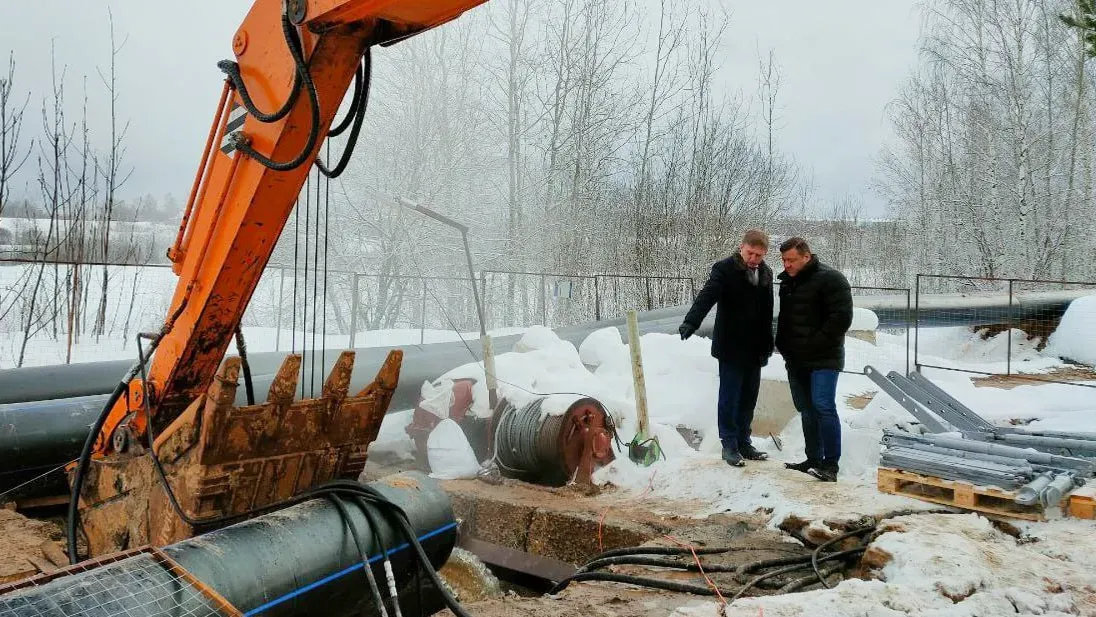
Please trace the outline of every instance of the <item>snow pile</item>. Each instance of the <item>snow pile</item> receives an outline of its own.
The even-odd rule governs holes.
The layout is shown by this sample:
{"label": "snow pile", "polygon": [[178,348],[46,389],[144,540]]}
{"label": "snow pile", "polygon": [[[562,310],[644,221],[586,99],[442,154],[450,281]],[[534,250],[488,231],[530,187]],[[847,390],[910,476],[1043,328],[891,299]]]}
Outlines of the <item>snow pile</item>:
{"label": "snow pile", "polygon": [[1049,338],[1045,352],[1067,359],[1091,365],[1096,365],[1096,295],[1089,295],[1072,301],[1063,316],[1059,325]]}
{"label": "snow pile", "polygon": [[[1096,597],[1092,593],[1095,542],[1088,522],[1064,521],[1031,525],[1036,542],[1021,542],[995,529],[986,519],[973,514],[904,516],[887,522],[873,545],[873,552],[887,562],[875,573],[881,580],[850,579],[829,590],[739,600],[726,609],[727,617],[812,617],[816,615],[847,617],[869,615],[904,616],[970,617],[990,615],[1092,615],[1096,609]],[[713,602],[700,606],[693,602],[672,613],[677,617],[715,617],[718,607]]]}
{"label": "snow pile", "polygon": [[853,312],[853,318],[850,331],[860,332],[863,331],[875,331],[878,327],[879,323],[878,316],[871,310],[858,307],[854,307]]}

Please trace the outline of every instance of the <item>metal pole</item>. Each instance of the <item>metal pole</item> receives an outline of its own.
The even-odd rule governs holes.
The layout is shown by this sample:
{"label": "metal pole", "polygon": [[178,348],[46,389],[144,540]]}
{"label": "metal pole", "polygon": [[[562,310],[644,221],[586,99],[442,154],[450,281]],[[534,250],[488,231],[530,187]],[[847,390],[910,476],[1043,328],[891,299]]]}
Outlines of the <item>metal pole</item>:
{"label": "metal pole", "polygon": [[540,284],[542,300],[542,325],[547,327],[547,302],[546,281],[546,277],[543,273],[540,277]]}
{"label": "metal pole", "polygon": [[422,307],[420,322],[420,345],[424,344],[425,329],[427,314],[426,315],[427,307],[427,295],[428,291],[427,288],[428,280],[423,278]]}
{"label": "metal pole", "polygon": [[1006,375],[1011,375],[1012,330],[1013,326],[1013,279],[1008,279],[1008,297],[1007,320],[1006,326],[1007,330],[1006,372]]}
{"label": "metal pole", "polygon": [[596,275],[593,277],[594,281],[595,309],[595,321],[601,321],[600,313],[600,298],[599,281],[599,277],[600,276]]}
{"label": "metal pole", "polygon": [[462,227],[461,232],[467,263],[469,274],[469,281],[472,287],[473,294],[479,321],[480,331],[481,336],[486,336],[484,313],[477,286],[472,257],[469,244],[467,237],[467,228]]}
{"label": "metal pole", "polygon": [[920,287],[921,273],[915,276],[915,295],[914,300],[915,304],[914,313],[914,364],[915,368],[919,373],[921,367],[919,361],[919,311]]}
{"label": "metal pole", "polygon": [[285,268],[279,268],[280,274],[278,301],[276,323],[276,345],[275,351],[280,351],[281,331],[285,276]]}
{"label": "metal pole", "polygon": [[905,290],[907,310],[905,361],[905,372],[907,376],[910,374],[910,328],[912,324],[913,317],[911,307],[911,293],[908,288]]}
{"label": "metal pole", "polygon": [[358,324],[359,284],[359,275],[355,272],[352,276],[351,305],[350,325],[349,346],[352,349],[356,347],[356,335]]}

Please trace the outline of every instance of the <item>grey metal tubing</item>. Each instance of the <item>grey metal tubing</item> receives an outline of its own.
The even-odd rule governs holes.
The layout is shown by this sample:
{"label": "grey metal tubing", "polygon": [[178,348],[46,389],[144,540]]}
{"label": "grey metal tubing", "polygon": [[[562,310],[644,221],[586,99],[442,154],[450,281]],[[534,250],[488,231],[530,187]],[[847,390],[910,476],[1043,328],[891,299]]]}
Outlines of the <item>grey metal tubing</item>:
{"label": "grey metal tubing", "polygon": [[1006,433],[990,437],[996,441],[1003,441],[1013,445],[1040,448],[1050,448],[1066,450],[1080,450],[1096,454],[1096,441],[1056,437],[1050,437],[1034,435],[1027,435],[1020,433]]}
{"label": "grey metal tubing", "polygon": [[938,435],[917,435],[891,429],[884,429],[883,443],[888,445],[905,441],[913,441],[968,451],[1018,458],[1043,465],[1076,471],[1082,477],[1089,478],[1093,476],[1093,462],[1087,459],[1049,454],[1029,449],[968,439]]}
{"label": "grey metal tubing", "polygon": [[1023,505],[1033,505],[1039,501],[1044,489],[1052,482],[1053,475],[1049,473],[1043,473],[1038,475],[1030,482],[1019,489],[1014,500],[1017,503]]}
{"label": "grey metal tubing", "polygon": [[[264,617],[370,615],[376,614],[356,544],[337,508],[326,499],[317,499],[168,546],[162,550],[198,580],[212,588],[241,612]],[[36,612],[25,601],[39,600],[39,608],[56,607],[51,602],[58,598],[73,598],[75,609],[88,609],[87,615],[126,614],[156,615],[209,614],[194,601],[179,607],[171,600],[157,612],[155,599],[185,600],[185,596],[173,592],[183,586],[167,570],[144,569],[125,579],[125,587],[111,597],[109,612],[92,595],[96,570],[56,579],[44,585],[0,596],[0,613],[8,614],[3,607],[13,608],[12,614],[34,616],[52,612]],[[434,568],[440,568],[447,560],[456,542],[456,523],[449,498],[435,481],[418,472],[406,472],[369,483],[407,513],[409,522]],[[417,561],[403,534],[374,508],[376,529],[389,553],[404,608],[416,607],[414,580]],[[374,529],[357,504],[347,503],[347,510],[371,559],[381,552],[374,538]],[[379,560],[372,565],[379,582],[386,580]],[[423,606],[429,614],[440,608],[436,597],[431,605]]]}
{"label": "grey metal tubing", "polygon": [[908,375],[909,380],[946,405],[973,424],[981,426],[978,430],[990,432],[996,430],[994,426],[936,384],[920,372],[914,371]]}
{"label": "grey metal tubing", "polygon": [[1055,506],[1059,504],[1064,496],[1070,492],[1075,488],[1075,484],[1073,476],[1069,474],[1059,474],[1040,492],[1040,500],[1044,506]]}
{"label": "grey metal tubing", "polygon": [[867,366],[863,369],[865,374],[891,397],[908,411],[932,433],[943,433],[949,430],[925,407],[906,393],[888,377],[884,375],[872,366]]}

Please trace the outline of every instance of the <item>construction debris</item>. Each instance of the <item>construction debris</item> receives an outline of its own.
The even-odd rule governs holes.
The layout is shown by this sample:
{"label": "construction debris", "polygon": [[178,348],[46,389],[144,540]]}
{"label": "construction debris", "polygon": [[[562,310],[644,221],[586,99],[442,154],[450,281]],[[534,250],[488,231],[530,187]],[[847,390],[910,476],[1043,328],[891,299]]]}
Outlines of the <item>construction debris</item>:
{"label": "construction debris", "polygon": [[[997,500],[1007,497],[1021,507],[1057,508],[1071,492],[1093,478],[1096,461],[1096,434],[1022,430],[1017,427],[1000,427],[993,425],[941,389],[918,371],[904,377],[893,371],[884,376],[869,365],[864,373],[919,420],[926,435],[887,428],[882,439],[884,447],[880,463],[879,484],[881,490],[969,509],[990,511],[977,505],[975,498],[983,487],[997,487],[990,497]],[[938,486],[932,479],[969,483],[964,491],[948,485],[952,498],[901,489],[911,483]],[[917,474],[919,480],[901,480],[894,474],[903,472]],[[970,499],[957,499],[960,492],[969,495]],[[950,432],[958,436],[943,435]]]}

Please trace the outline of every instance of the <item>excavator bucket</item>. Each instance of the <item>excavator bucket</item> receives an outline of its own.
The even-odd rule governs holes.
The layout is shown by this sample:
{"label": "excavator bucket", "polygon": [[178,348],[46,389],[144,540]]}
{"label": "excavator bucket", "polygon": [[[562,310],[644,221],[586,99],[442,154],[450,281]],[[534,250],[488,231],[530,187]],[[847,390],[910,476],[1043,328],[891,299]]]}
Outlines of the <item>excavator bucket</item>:
{"label": "excavator bucket", "polygon": [[[370,443],[375,440],[399,379],[403,351],[392,350],[373,381],[353,397],[348,393],[355,353],[343,351],[325,381],[321,398],[295,400],[302,357],[294,355],[287,356],[270,388],[266,403],[236,408],[234,403],[241,369],[240,358],[225,359],[207,393],[193,402],[155,441],[154,448],[177,506],[173,504],[147,450],[133,446],[127,453],[92,462],[86,481],[81,506],[81,521],[92,557],[145,545],[163,546],[241,519],[265,507],[281,503],[313,487],[335,478],[357,478],[365,465]],[[178,514],[181,509],[189,522]]]}

